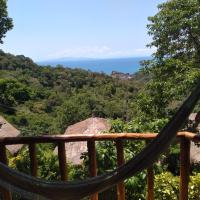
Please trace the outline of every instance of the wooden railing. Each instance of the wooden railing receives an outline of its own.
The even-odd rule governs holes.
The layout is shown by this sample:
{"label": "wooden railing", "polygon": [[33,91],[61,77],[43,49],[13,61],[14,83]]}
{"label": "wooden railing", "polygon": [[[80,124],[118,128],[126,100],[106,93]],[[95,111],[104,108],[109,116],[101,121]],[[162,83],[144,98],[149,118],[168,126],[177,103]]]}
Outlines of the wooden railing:
{"label": "wooden railing", "polygon": [[[12,137],[0,138],[0,162],[7,164],[6,146],[9,145],[19,144],[23,144],[28,145],[29,149],[31,175],[37,178],[37,173],[38,165],[36,156],[37,152],[36,148],[36,144],[41,143],[52,143],[58,145],[58,154],[60,173],[62,181],[68,181],[67,170],[67,163],[66,158],[65,143],[70,142],[87,141],[88,152],[89,160],[89,173],[91,177],[97,176],[97,167],[96,155],[95,142],[98,141],[107,141],[105,140],[115,141],[116,145],[117,159],[117,166],[121,166],[125,163],[124,158],[124,153],[123,140],[143,140],[147,141],[153,139],[158,135],[154,133],[114,133],[110,134],[102,134],[74,135],[65,135],[47,136],[25,137]],[[190,160],[190,141],[198,142],[200,141],[200,137],[195,134],[187,132],[179,132],[177,135],[177,141],[180,142],[180,191],[179,200],[188,200],[188,192]],[[154,177],[153,166],[149,166],[147,170],[147,200],[154,200]],[[117,185],[117,196],[118,200],[125,200],[125,186],[123,182],[122,182]],[[3,193],[4,199],[8,200],[12,199],[10,192],[0,187],[0,191]],[[91,198],[91,200],[98,200],[98,194],[94,194]]]}

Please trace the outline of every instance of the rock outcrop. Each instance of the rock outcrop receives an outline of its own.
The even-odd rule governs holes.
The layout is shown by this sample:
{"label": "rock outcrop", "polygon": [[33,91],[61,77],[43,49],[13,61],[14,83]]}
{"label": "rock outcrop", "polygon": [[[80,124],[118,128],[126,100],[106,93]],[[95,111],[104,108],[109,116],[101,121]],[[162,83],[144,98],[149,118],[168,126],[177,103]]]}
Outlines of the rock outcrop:
{"label": "rock outcrop", "polygon": [[120,72],[112,71],[111,76],[113,78],[115,78],[123,80],[127,80],[133,78],[133,75],[132,75],[128,73],[124,73]]}
{"label": "rock outcrop", "polygon": [[[94,117],[96,118],[89,118],[83,121],[77,123],[68,127],[65,132],[64,134],[66,135],[85,134],[97,134],[101,133],[105,131],[109,131],[111,127],[107,120],[103,118],[98,118]],[[82,153],[87,152],[87,142],[70,142],[65,144],[67,162],[71,163],[75,165],[81,165],[83,161],[82,160],[80,157],[81,157]],[[55,151],[57,152],[57,147]]]}
{"label": "rock outcrop", "polygon": [[[1,116],[0,117],[0,137],[16,137],[20,135],[20,131],[18,130],[8,122]],[[16,154],[21,149],[23,145],[8,145],[6,146],[9,151],[12,155]]]}

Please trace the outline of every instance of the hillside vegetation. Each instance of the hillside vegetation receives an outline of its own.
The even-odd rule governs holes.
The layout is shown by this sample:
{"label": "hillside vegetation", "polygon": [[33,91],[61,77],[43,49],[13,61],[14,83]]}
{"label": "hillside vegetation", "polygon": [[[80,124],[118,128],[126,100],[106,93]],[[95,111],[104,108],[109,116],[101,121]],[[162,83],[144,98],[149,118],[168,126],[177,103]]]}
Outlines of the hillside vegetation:
{"label": "hillside vegetation", "polygon": [[94,73],[90,71],[86,71],[81,69],[75,69],[65,68],[61,66],[54,67],[48,66],[39,66],[30,59],[22,55],[15,56],[0,51],[0,113],[7,118],[21,130],[23,135],[30,135],[53,134],[62,133],[67,126],[91,116],[102,117],[114,119],[119,118],[126,120],[131,119],[134,114],[134,99],[139,90],[143,87],[144,81],[144,74],[138,73],[132,80],[123,80],[115,79],[103,73]]}

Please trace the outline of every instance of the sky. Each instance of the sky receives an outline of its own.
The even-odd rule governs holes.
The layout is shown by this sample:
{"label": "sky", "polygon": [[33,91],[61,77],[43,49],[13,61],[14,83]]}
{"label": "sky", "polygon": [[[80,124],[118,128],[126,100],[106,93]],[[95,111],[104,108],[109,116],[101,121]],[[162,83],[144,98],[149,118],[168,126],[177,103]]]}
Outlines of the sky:
{"label": "sky", "polygon": [[4,44],[0,46],[4,51],[18,55],[22,54],[31,58],[35,61],[43,61],[66,57],[75,58],[112,58],[127,57],[150,56],[155,49],[146,48],[146,45],[151,41],[151,37],[147,33],[146,25],[148,24],[147,16],[153,16],[157,11],[157,5],[165,0],[8,0],[8,8],[9,16],[13,18],[14,28],[6,34],[6,38],[4,40]]}

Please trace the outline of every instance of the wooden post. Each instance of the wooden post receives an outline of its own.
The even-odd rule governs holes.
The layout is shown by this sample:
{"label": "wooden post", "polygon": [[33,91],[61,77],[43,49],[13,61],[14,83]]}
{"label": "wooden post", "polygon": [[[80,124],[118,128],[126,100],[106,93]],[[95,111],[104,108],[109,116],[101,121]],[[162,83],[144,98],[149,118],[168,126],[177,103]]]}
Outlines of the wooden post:
{"label": "wooden post", "polygon": [[[97,176],[97,165],[96,156],[95,141],[88,141],[87,144],[88,149],[89,163],[89,173],[90,177],[94,177]],[[96,193],[94,194],[89,198],[92,200],[98,200],[98,193]]]}
{"label": "wooden post", "polygon": [[189,181],[190,163],[190,142],[189,140],[185,138],[181,138],[180,143],[180,190],[179,199],[182,200],[188,200],[188,189]]}
{"label": "wooden post", "polygon": [[154,175],[153,166],[151,166],[147,168],[147,200],[154,200]]}
{"label": "wooden post", "polygon": [[[147,171],[147,194],[146,199],[149,200],[154,200],[154,174],[153,165],[149,165],[151,166],[148,166]],[[147,144],[151,141],[146,141],[146,145],[149,145]]]}
{"label": "wooden post", "polygon": [[67,167],[66,158],[65,143],[63,142],[59,142],[58,145],[58,152],[59,164],[61,179],[62,181],[66,181],[68,180]]}
{"label": "wooden post", "polygon": [[[116,142],[117,158],[117,165],[118,167],[122,166],[125,162],[124,157],[123,142],[122,140],[117,140]],[[117,199],[120,200],[125,200],[125,186],[124,182],[120,182],[117,186]]]}
{"label": "wooden post", "polygon": [[6,146],[2,144],[0,144],[0,162],[1,162],[6,165],[8,164],[7,159],[6,150]]}
{"label": "wooden post", "polygon": [[29,151],[30,161],[30,165],[31,175],[35,177],[37,177],[37,173],[38,165],[36,154],[36,144],[34,143],[30,144],[29,145]]}
{"label": "wooden post", "polygon": [[[6,150],[6,146],[2,144],[0,144],[0,162],[1,162],[6,165],[8,164],[7,159]],[[12,195],[10,191],[2,186],[0,186],[0,192],[2,193],[3,197],[4,200],[12,200]]]}

